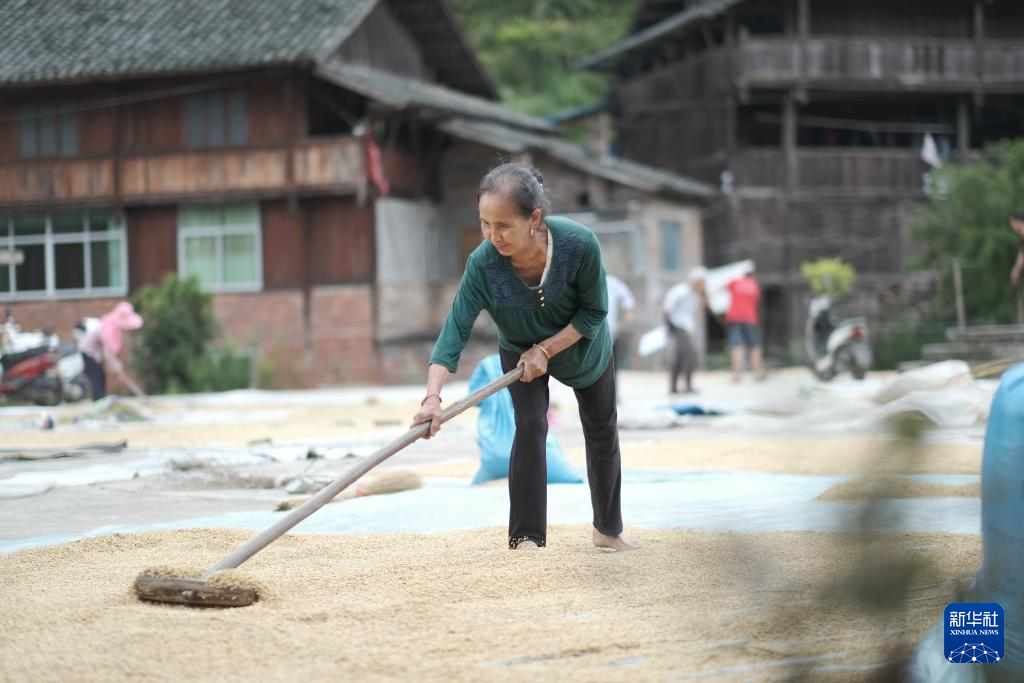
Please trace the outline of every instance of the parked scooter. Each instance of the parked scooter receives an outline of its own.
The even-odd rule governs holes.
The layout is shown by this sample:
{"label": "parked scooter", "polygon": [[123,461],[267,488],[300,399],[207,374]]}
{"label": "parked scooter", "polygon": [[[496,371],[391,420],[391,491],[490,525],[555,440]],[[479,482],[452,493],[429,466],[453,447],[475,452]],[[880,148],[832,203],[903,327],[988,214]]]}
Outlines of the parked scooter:
{"label": "parked scooter", "polygon": [[48,329],[31,332],[21,331],[8,308],[3,327],[3,339],[0,353],[15,354],[37,349],[47,349],[53,352],[56,362],[56,370],[61,382],[64,401],[77,402],[89,396],[89,385],[85,372],[85,365],[81,353],[74,342],[60,342],[58,336]]}
{"label": "parked scooter", "polygon": [[16,353],[6,353],[0,356],[0,396],[12,401],[28,401],[44,406],[55,406],[61,402],[63,395],[61,380],[57,374],[57,359],[55,353],[48,347],[43,346]]}
{"label": "parked scooter", "polygon": [[840,373],[847,371],[856,379],[864,379],[873,362],[866,321],[863,317],[852,318],[839,321],[835,320],[831,312],[832,301],[828,295],[819,295],[811,299],[805,333],[805,346],[813,372],[820,380],[830,380]]}

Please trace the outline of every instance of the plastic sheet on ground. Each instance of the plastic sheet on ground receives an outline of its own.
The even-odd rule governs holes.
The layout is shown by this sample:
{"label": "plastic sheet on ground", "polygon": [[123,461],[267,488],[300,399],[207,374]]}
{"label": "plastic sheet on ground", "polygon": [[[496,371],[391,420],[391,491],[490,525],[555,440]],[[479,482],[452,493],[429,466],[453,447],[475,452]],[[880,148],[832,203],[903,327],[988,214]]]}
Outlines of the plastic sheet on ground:
{"label": "plastic sheet on ground", "polygon": [[[68,467],[22,471],[0,481],[0,497],[44,485],[57,486],[78,486],[126,480],[164,473],[172,462],[189,462],[226,467],[266,464],[272,462],[298,462],[306,459],[310,449],[305,446],[261,446],[249,448],[149,449],[142,455],[127,454],[112,462],[82,464],[67,460]],[[323,456],[329,460],[340,459],[355,454],[364,456],[376,449],[368,448],[335,448],[324,451]]]}
{"label": "plastic sheet on ground", "polygon": [[96,401],[75,416],[74,421],[78,423],[88,423],[92,422],[111,423],[138,422],[152,420],[152,414],[140,404],[132,400],[114,395],[109,395]]}
{"label": "plastic sheet on ground", "polygon": [[905,415],[921,415],[938,428],[960,429],[984,425],[988,417],[989,407],[998,382],[973,379],[966,364],[959,361],[947,361],[904,372],[885,382],[875,380],[853,381],[814,382],[803,386],[795,397],[784,396],[747,404],[742,414],[720,419],[713,426],[727,430],[781,432],[829,433],[878,431],[892,418]]}
{"label": "plastic sheet on ground", "polygon": [[[864,508],[862,503],[815,501],[816,496],[849,476],[805,476],[744,472],[687,472],[663,470],[625,470],[623,474],[623,514],[627,525],[652,528],[686,528],[710,531],[754,532],[796,530],[835,532],[857,529]],[[296,527],[297,532],[335,533],[441,532],[507,524],[508,502],[505,487],[477,487],[456,479],[428,479],[422,488],[386,496],[368,496],[325,507]],[[874,506],[875,531],[919,531],[976,534],[980,531],[980,501],[975,498],[938,498],[884,501]],[[263,509],[246,512],[235,512],[162,524],[105,526],[83,534],[0,541],[0,552],[69,541],[86,536],[171,528],[203,527],[264,529],[280,519],[280,514]],[[554,484],[548,488],[548,520],[550,524],[587,523],[593,518],[588,487]]]}

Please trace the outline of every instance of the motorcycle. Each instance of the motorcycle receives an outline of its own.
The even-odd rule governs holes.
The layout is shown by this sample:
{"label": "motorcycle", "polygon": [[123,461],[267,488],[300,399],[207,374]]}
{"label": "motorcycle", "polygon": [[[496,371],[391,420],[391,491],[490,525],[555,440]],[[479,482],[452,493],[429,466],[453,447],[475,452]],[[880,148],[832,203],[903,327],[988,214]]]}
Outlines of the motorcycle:
{"label": "motorcycle", "polygon": [[15,321],[8,308],[3,328],[3,346],[0,352],[16,354],[35,349],[50,349],[56,359],[56,372],[61,381],[63,400],[70,402],[78,402],[90,396],[90,387],[85,371],[84,359],[75,342],[60,342],[58,336],[48,329],[32,332],[22,331]]}
{"label": "motorcycle", "polygon": [[819,379],[829,381],[839,374],[848,370],[855,379],[864,379],[873,362],[866,321],[862,316],[838,321],[831,315],[832,300],[827,294],[811,298],[805,332],[805,346],[812,370]]}
{"label": "motorcycle", "polygon": [[42,406],[57,406],[63,398],[63,387],[57,372],[57,355],[48,347],[42,346],[15,353],[4,353],[0,358],[0,395],[8,400],[32,402]]}

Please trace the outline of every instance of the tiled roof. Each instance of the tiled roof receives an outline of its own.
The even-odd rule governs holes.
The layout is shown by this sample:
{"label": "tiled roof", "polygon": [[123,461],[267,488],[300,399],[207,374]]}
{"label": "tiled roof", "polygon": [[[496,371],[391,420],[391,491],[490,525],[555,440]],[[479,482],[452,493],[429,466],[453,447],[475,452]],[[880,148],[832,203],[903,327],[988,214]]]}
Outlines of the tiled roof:
{"label": "tiled roof", "polygon": [[501,104],[441,86],[364,67],[330,61],[318,66],[315,72],[317,76],[376,101],[399,109],[414,107],[435,111],[444,115],[496,121],[522,128],[544,131],[554,131],[554,126],[545,120],[519,112]]}
{"label": "tiled roof", "polygon": [[587,69],[606,68],[614,65],[620,58],[636,49],[655,42],[665,36],[693,25],[700,21],[712,18],[743,1],[741,0],[706,0],[692,6],[629,36],[619,43],[597,53],[579,63],[576,68]]}
{"label": "tiled roof", "polygon": [[242,69],[280,64],[312,63],[326,57],[344,41],[374,7],[378,0],[1,0],[0,5],[0,84],[23,85]]}
{"label": "tiled roof", "polygon": [[654,194],[665,194],[705,201],[715,198],[718,194],[715,188],[704,183],[673,173],[616,157],[595,155],[574,144],[566,142],[558,137],[544,135],[490,122],[453,119],[440,125],[441,129],[451,135],[510,153],[538,151],[548,154],[569,166],[585,173],[611,181],[621,185]]}

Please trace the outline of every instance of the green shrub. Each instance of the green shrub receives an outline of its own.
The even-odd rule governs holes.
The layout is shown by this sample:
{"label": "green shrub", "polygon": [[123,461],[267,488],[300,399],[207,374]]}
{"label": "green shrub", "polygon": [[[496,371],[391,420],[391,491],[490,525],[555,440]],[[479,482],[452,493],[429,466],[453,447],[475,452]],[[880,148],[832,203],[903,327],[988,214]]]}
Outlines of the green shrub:
{"label": "green shrub", "polygon": [[822,258],[814,261],[805,262],[801,264],[801,273],[810,286],[812,294],[816,296],[826,294],[835,299],[840,298],[851,291],[856,280],[856,273],[852,265],[838,258]]}
{"label": "green shrub", "polygon": [[871,341],[874,357],[874,369],[889,370],[897,369],[901,362],[921,360],[922,347],[926,344],[945,341],[945,323],[929,321],[923,321],[881,330],[872,335]]}
{"label": "green shrub", "polygon": [[135,368],[149,393],[183,393],[228,390],[250,386],[253,359],[228,347],[210,351],[209,347],[216,334],[216,325],[212,310],[212,296],[202,291],[198,280],[193,277],[182,279],[170,273],[159,285],[146,285],[133,296],[133,305],[145,321],[141,331],[141,345],[134,354]]}
{"label": "green shrub", "polygon": [[216,332],[212,308],[212,296],[202,291],[196,278],[181,279],[169,273],[160,285],[146,285],[134,295],[133,304],[145,321],[141,331],[142,343],[135,356],[135,365],[148,391],[154,393],[193,391],[192,369],[204,355]]}
{"label": "green shrub", "polygon": [[253,360],[250,356],[235,351],[229,347],[224,347],[210,352],[196,361],[190,368],[190,375],[192,383],[190,391],[207,392],[225,391],[249,387],[251,383]]}

